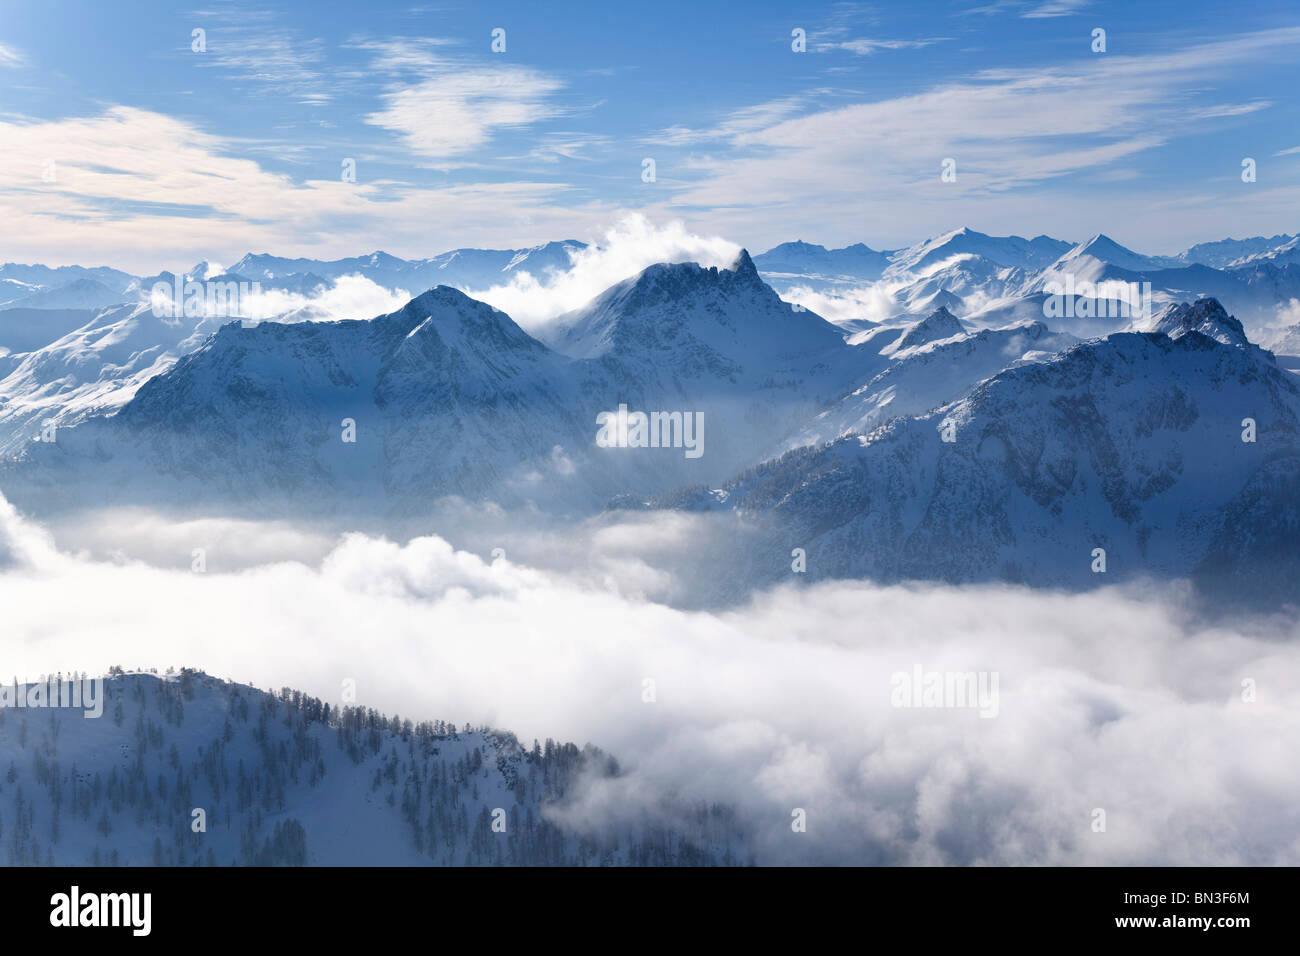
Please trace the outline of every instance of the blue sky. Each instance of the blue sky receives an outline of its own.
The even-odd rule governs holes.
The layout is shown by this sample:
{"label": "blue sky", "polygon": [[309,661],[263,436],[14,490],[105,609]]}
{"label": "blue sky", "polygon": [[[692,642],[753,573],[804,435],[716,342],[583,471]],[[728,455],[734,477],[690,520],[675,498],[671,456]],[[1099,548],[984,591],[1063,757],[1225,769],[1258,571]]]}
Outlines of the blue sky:
{"label": "blue sky", "polygon": [[[787,239],[893,248],[964,224],[988,232],[1082,238],[1100,230],[1143,251],[1167,253],[1210,238],[1296,231],[1300,198],[1300,13],[1293,4],[1145,3],[980,0],[894,4],[706,3],[363,3],[106,3],[6,3],[0,13],[0,156],[10,174],[0,188],[2,260],[103,263],[144,271],[207,257],[228,263],[246,251],[337,257],[374,250],[421,257],[459,246],[515,247],[557,238],[594,239],[629,209],[760,250]],[[1241,161],[1256,160],[1257,182],[1241,182]],[[1091,51],[1093,29],[1106,30],[1106,52]],[[939,177],[944,158],[956,160],[956,182]],[[492,52],[492,29],[505,29],[505,52]],[[356,161],[356,182],[340,178],[344,159]],[[791,50],[795,28],[806,31],[806,52]],[[206,51],[191,50],[194,29],[205,30]],[[642,181],[646,158],[655,160],[655,182]]]}

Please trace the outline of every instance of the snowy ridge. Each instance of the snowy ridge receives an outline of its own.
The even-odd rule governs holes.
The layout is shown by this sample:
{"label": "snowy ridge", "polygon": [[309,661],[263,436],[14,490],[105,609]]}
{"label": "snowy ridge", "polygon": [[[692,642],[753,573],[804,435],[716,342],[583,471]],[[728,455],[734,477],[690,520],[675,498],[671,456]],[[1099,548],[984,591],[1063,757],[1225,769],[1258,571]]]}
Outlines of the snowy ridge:
{"label": "snowy ridge", "polygon": [[[83,717],[80,709],[22,706],[0,707],[0,852],[8,865],[120,866],[257,865],[734,865],[743,844],[725,807],[681,807],[679,831],[648,824],[611,842],[598,833],[577,833],[551,821],[548,809],[562,804],[586,778],[618,775],[618,763],[595,747],[550,741],[526,749],[510,733],[432,721],[414,723],[357,706],[333,705],[288,689],[273,694],[184,669],[175,674],[120,673],[106,680],[102,717]],[[26,698],[37,685],[12,686]]]}
{"label": "snowy ridge", "polygon": [[[676,497],[677,506],[733,511],[769,520],[772,539],[743,551],[753,554],[786,554],[795,546],[807,548],[811,575],[882,580],[1002,581],[1081,588],[1144,576],[1194,578],[1214,595],[1237,601],[1300,603],[1300,554],[1292,545],[1300,529],[1300,387],[1259,349],[1244,350],[1193,330],[1179,336],[1125,332],[1069,348],[1053,358],[1014,366],[981,383],[968,397],[918,417],[898,418],[864,436],[845,437],[819,448],[801,448],[743,474],[700,502]],[[784,575],[783,565],[752,563],[736,572],[772,582]],[[1106,549],[1106,573],[1092,571],[1093,548]],[[1247,418],[1254,422],[1256,441],[1242,441]]]}
{"label": "snowy ridge", "polygon": [[[11,356],[11,364],[0,364],[0,456],[25,450],[46,426],[66,428],[97,415],[111,414],[126,404],[143,384],[170,369],[177,360],[197,347],[216,327],[210,320],[157,318],[146,304],[120,305],[97,313],[90,321],[41,348]],[[80,317],[85,313],[54,313]]]}

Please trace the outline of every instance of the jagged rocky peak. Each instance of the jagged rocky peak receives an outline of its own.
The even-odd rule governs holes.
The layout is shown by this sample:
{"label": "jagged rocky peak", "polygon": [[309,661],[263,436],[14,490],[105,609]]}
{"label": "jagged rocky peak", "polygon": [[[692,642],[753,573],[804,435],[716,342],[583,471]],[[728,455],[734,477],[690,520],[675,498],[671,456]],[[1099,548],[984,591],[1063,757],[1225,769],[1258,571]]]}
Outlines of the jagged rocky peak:
{"label": "jagged rocky peak", "polygon": [[1192,332],[1197,332],[1225,344],[1244,347],[1250,344],[1242,325],[1235,317],[1230,316],[1216,298],[1203,298],[1190,303],[1169,304],[1158,316],[1149,331],[1163,333],[1175,339]]}
{"label": "jagged rocky peak", "polygon": [[749,288],[756,289],[766,288],[748,252],[742,249],[734,262],[727,268],[704,267],[695,262],[673,263],[659,263],[649,266],[638,275],[629,281],[634,290],[663,289],[668,286],[691,287],[701,284],[715,285],[724,290]]}

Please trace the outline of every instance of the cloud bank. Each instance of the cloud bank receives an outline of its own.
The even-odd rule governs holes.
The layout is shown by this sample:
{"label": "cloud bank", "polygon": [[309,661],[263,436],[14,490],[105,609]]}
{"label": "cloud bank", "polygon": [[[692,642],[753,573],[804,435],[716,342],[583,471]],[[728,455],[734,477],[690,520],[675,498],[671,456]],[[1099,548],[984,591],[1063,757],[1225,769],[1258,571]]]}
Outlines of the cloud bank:
{"label": "cloud bank", "polygon": [[[316,565],[287,561],[230,573],[164,570],[136,562],[98,562],[55,551],[47,535],[0,506],[0,597],[6,608],[6,665],[21,679],[56,669],[186,665],[265,687],[293,686],[338,703],[343,680],[355,679],[361,703],[405,716],[493,724],[521,735],[592,741],[617,756],[624,772],[616,779],[587,782],[555,815],[572,827],[598,829],[660,813],[664,795],[733,804],[760,863],[1218,864],[1300,862],[1300,745],[1300,652],[1294,622],[1241,622],[1233,629],[1197,623],[1181,613],[1178,592],[1103,591],[1074,596],[1009,588],[883,587],[854,583],[776,589],[728,613],[686,612],[550,571],[457,550],[441,538],[426,535],[403,544],[358,534],[345,535]],[[929,671],[998,673],[999,715],[987,720],[971,709],[893,707],[891,677],[919,666]],[[807,833],[790,828],[795,809],[806,811]],[[1106,831],[1094,831],[1097,809],[1105,811]]]}

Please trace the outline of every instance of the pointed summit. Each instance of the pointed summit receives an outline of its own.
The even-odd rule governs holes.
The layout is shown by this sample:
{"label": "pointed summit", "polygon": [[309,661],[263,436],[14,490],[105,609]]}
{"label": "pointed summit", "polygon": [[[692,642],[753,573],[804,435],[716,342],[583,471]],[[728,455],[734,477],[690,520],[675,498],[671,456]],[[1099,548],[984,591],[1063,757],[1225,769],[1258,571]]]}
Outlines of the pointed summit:
{"label": "pointed summit", "polygon": [[881,352],[892,354],[902,350],[923,345],[962,334],[966,331],[960,321],[945,307],[941,306],[925,318],[909,327],[899,340]]}
{"label": "pointed summit", "polygon": [[738,278],[743,278],[759,285],[763,285],[757,269],[752,259],[746,249],[742,248],[738,256],[728,271],[735,273]]}
{"label": "pointed summit", "polygon": [[586,306],[556,320],[559,333],[547,343],[573,358],[595,358],[610,354],[642,362],[650,355],[680,355],[685,365],[706,365],[723,355],[716,367],[756,367],[778,355],[800,355],[838,347],[843,337],[834,326],[810,312],[797,313],[764,282],[748,252],[742,249],[729,267],[703,267],[696,263],[658,263],[602,292]]}
{"label": "pointed summit", "polygon": [[964,226],[958,229],[933,237],[892,255],[890,270],[894,272],[918,272],[961,256],[977,256],[999,265],[1021,268],[1040,268],[1054,261],[1071,249],[1069,243],[1044,237],[1028,240],[1016,235],[1002,237],[990,236]]}
{"label": "pointed summit", "polygon": [[[1070,266],[1077,260],[1086,257],[1103,264],[1134,272],[1153,269],[1165,268],[1178,264],[1162,257],[1143,255],[1123,246],[1105,234],[1098,233],[1064,253],[1051,268],[1055,269]],[[1095,270],[1087,274],[1091,280],[1101,274]]]}

